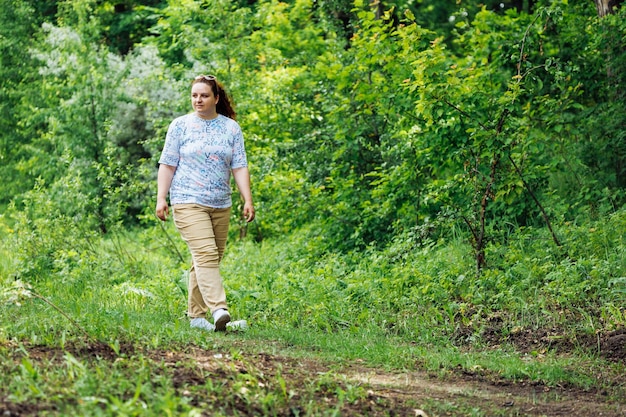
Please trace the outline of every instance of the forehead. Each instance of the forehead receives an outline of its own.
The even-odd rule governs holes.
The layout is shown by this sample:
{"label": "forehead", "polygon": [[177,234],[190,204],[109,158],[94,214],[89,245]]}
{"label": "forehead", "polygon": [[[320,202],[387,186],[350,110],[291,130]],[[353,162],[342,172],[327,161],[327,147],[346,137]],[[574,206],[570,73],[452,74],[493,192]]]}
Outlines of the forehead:
{"label": "forehead", "polygon": [[210,86],[206,83],[198,82],[192,86],[191,91],[192,94],[212,94],[212,90]]}

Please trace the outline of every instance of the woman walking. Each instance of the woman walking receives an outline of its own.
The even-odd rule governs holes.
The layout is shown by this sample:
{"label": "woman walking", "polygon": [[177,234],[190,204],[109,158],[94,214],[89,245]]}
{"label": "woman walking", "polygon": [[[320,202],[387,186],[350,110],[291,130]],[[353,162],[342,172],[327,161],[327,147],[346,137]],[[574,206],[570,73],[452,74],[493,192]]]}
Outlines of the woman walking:
{"label": "woman walking", "polygon": [[[191,320],[191,326],[211,331],[224,331],[231,319],[219,267],[225,251],[232,203],[230,180],[232,174],[240,193],[244,200],[243,214],[247,222],[253,221],[255,215],[250,186],[250,179],[242,131],[235,119],[236,115],[226,92],[215,76],[200,75],[192,81],[191,94],[192,113],[177,118],[171,122],[159,162],[156,216],[164,222],[169,214],[167,199],[168,192],[176,227],[189,249],[192,257],[188,289],[188,315]],[[213,324],[206,319],[207,313],[213,320]]]}

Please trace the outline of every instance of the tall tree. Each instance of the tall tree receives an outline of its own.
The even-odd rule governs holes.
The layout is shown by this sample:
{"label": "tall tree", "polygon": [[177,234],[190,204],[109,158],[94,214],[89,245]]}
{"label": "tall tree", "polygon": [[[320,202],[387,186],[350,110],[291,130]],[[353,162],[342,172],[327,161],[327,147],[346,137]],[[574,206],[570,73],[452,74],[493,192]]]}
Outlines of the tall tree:
{"label": "tall tree", "polygon": [[623,0],[594,0],[596,5],[599,17],[603,17],[609,14],[613,14],[617,8],[619,8],[623,2]]}

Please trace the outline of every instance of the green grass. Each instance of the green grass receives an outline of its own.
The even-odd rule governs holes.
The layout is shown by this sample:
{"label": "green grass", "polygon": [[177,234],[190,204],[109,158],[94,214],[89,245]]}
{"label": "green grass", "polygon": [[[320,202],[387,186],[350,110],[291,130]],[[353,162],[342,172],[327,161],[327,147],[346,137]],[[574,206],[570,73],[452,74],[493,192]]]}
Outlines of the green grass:
{"label": "green grass", "polygon": [[[384,250],[350,254],[317,254],[304,233],[262,243],[232,242],[222,267],[233,317],[247,319],[252,328],[248,332],[229,335],[210,335],[190,329],[185,314],[186,302],[182,280],[187,265],[175,253],[187,253],[169,224],[167,230],[174,238],[171,243],[158,228],[132,232],[117,231],[108,239],[82,241],[79,232],[71,246],[56,246],[43,235],[36,242],[5,228],[0,263],[2,282],[1,302],[0,353],[2,364],[0,398],[11,404],[31,404],[39,414],[124,415],[192,415],[208,408],[214,415],[279,414],[295,408],[302,415],[337,415],[346,405],[364,404],[367,390],[332,373],[332,367],[351,362],[389,371],[420,370],[444,379],[459,372],[494,381],[529,382],[551,387],[564,386],[587,390],[603,390],[618,399],[624,391],[614,383],[625,370],[623,363],[606,361],[590,346],[572,343],[527,350],[506,337],[549,327],[556,332],[556,340],[571,340],[624,327],[623,301],[624,233],[615,228],[625,221],[617,215],[583,244],[584,232],[569,245],[577,260],[558,258],[541,242],[492,249],[501,263],[476,276],[469,246],[461,241],[421,246],[406,238]],[[318,373],[296,376],[297,382],[245,359],[259,355],[271,355],[304,361],[311,357],[329,366]],[[192,349],[214,352],[226,358],[220,369],[199,370],[187,352]],[[450,404],[443,401],[429,409],[466,415],[484,415],[471,404]],[[179,362],[167,363],[167,355],[173,354]],[[319,405],[320,397],[329,397],[326,406]],[[176,382],[184,376],[186,389]],[[297,385],[298,395],[288,392]]]}

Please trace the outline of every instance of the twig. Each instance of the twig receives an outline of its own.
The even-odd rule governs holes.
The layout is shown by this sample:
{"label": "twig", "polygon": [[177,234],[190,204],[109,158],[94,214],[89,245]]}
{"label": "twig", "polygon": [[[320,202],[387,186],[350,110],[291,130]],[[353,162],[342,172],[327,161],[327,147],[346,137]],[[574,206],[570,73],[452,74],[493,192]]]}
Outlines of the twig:
{"label": "twig", "polygon": [[547,226],[552,236],[553,240],[557,247],[562,247],[562,244],[558,238],[552,227],[549,217],[546,212],[543,206],[540,202],[528,183],[525,179],[520,169],[510,154],[509,153],[508,158],[512,164],[516,172],[522,181],[523,184],[528,193],[530,194],[535,203],[538,207]]}
{"label": "twig", "polygon": [[185,262],[185,259],[177,248],[174,242],[169,235],[165,229],[162,222],[160,221],[159,220],[159,224],[161,228],[161,229],[167,238],[170,242],[172,246],[177,254],[181,262]]}
{"label": "twig", "polygon": [[99,342],[93,337],[73,319],[56,305],[46,298],[30,289],[29,288],[29,293],[33,296],[43,301],[52,307],[60,313],[64,317],[68,320],[77,328],[89,339],[95,342]]}
{"label": "twig", "polygon": [[535,23],[541,15],[539,12],[531,23],[532,24],[528,25],[524,34],[520,48],[520,54],[517,66],[517,79],[519,83],[524,76],[528,74],[528,70],[522,77],[521,70],[521,65],[524,58],[524,52],[526,40],[528,36],[530,29]]}
{"label": "twig", "polygon": [[472,120],[472,119],[476,121],[484,130],[490,130],[488,126],[484,125],[483,123],[478,120],[474,119],[470,114],[461,109],[457,106],[446,99],[445,98],[441,98],[441,102],[442,100],[443,102],[457,111],[461,114],[467,117]]}

